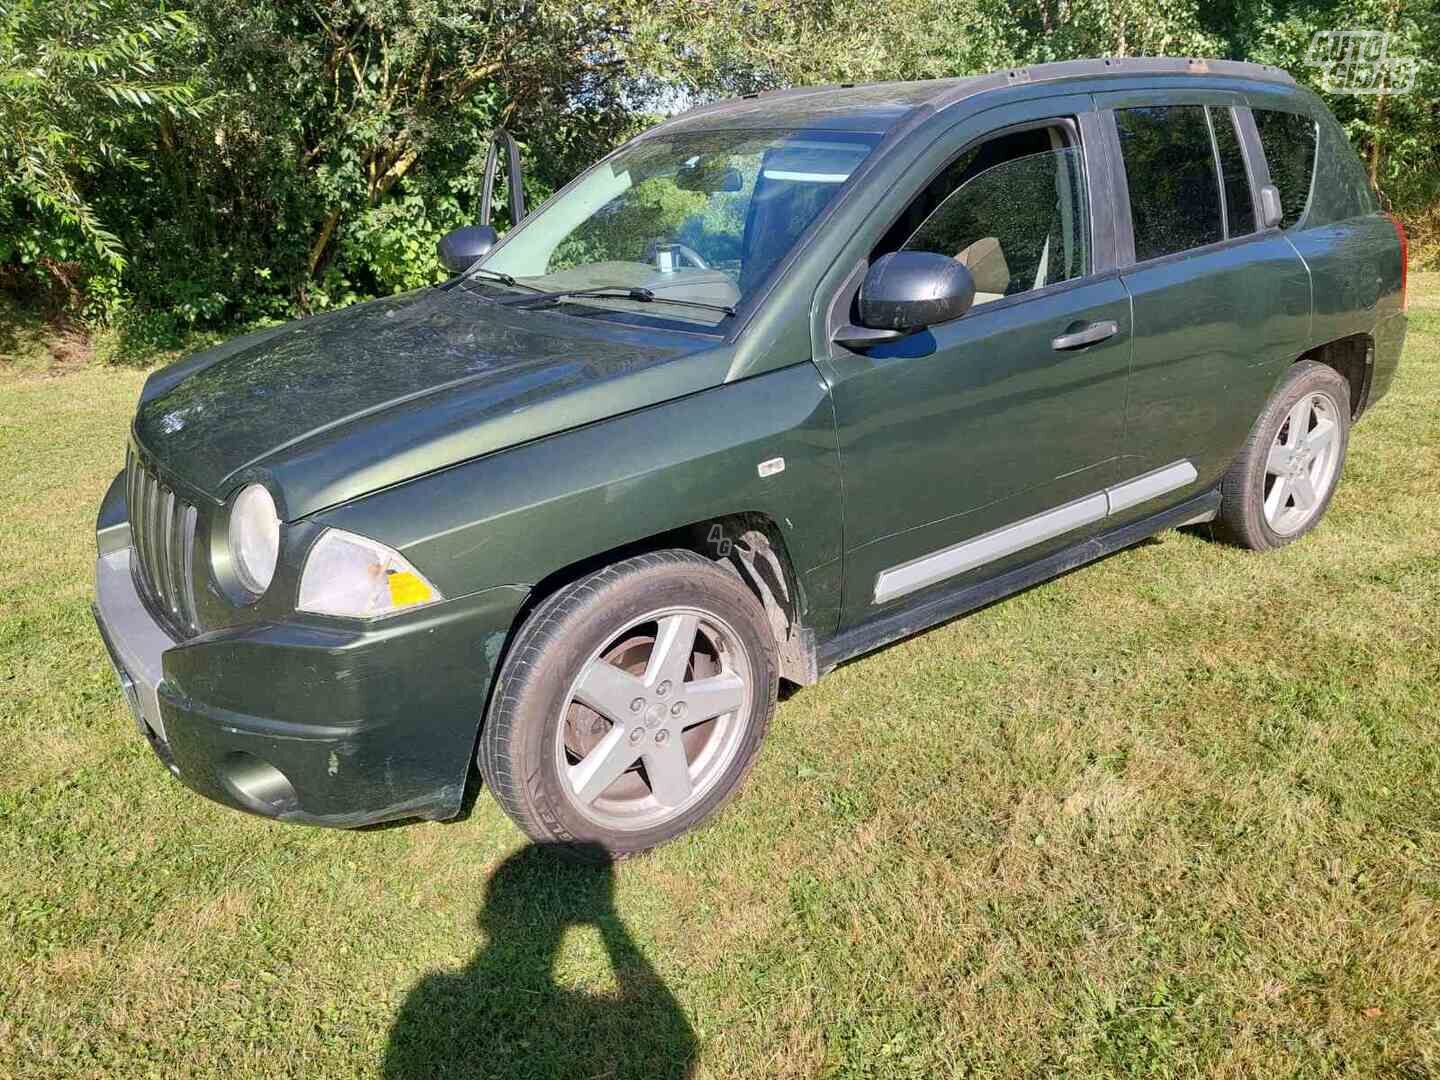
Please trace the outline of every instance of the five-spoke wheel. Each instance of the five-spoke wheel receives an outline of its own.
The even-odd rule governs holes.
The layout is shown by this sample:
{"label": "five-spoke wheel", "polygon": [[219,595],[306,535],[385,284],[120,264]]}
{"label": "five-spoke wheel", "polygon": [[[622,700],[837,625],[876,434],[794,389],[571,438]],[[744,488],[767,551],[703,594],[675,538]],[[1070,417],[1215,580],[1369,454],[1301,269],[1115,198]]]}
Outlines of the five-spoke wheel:
{"label": "five-spoke wheel", "polygon": [[1257,550],[1267,550],[1292,542],[1316,525],[1330,502],[1343,466],[1351,417],[1349,384],[1336,370],[1316,362],[1302,361],[1291,368],[1253,428],[1244,448],[1221,482],[1222,501],[1217,525],[1222,533],[1238,544]]}
{"label": "five-spoke wheel", "polygon": [[1264,505],[1266,521],[1277,534],[1284,536],[1297,532],[1317,514],[1338,473],[1339,406],[1325,391],[1305,394],[1289,411],[1285,422],[1276,434],[1267,457]]}
{"label": "five-spoke wheel", "polygon": [[600,826],[619,829],[642,828],[670,816],[699,798],[721,777],[742,740],[749,716],[750,666],[734,632],[717,617],[693,608],[670,608],[643,615],[588,661],[572,685],[556,737],[557,766],[564,774],[566,792],[577,810]]}
{"label": "five-spoke wheel", "polygon": [[484,779],[503,807],[527,833],[538,840],[598,844],[615,857],[650,848],[702,822],[737,788],[752,765],[773,710],[778,684],[776,646],[761,604],[734,573],[692,552],[673,550],[627,559],[563,588],[537,608],[521,628],[500,675],[496,696],[482,731],[478,759]]}

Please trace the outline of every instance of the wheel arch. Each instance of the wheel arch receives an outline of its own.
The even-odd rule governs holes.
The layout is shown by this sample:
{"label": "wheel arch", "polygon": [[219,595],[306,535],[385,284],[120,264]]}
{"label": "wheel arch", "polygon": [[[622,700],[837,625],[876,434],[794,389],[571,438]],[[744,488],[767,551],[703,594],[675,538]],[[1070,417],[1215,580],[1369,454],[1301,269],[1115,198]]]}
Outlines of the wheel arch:
{"label": "wheel arch", "polygon": [[1312,361],[1330,367],[1346,379],[1350,389],[1351,420],[1358,420],[1368,406],[1374,368],[1374,341],[1372,335],[1362,332],[1341,337],[1314,347],[1297,357],[1294,362]]}
{"label": "wheel arch", "polygon": [[599,551],[562,566],[535,582],[511,629],[512,638],[535,609],[560,589],[600,569],[633,556],[669,549],[689,550],[720,565],[740,579],[763,606],[777,647],[781,678],[796,685],[810,685],[819,679],[815,632],[803,615],[808,609],[802,579],[796,570],[780,527],[770,515],[761,511],[743,511],[708,517]]}

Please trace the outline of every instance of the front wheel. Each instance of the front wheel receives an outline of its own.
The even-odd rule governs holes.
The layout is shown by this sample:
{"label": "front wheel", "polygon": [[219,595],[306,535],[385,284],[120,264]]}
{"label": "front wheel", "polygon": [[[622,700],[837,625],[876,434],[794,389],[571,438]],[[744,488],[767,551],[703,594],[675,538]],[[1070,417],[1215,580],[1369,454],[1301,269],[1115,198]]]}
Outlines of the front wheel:
{"label": "front wheel", "polygon": [[1339,479],[1347,450],[1350,425],[1349,383],[1332,368],[1306,360],[1294,365],[1257,421],[1241,453],[1221,481],[1222,501],[1217,520],[1219,531],[1230,541],[1253,550],[1270,550],[1292,542],[1316,526],[1327,509]]}
{"label": "front wheel", "polygon": [[673,550],[627,559],[567,586],[541,604],[522,627],[502,669],[490,713],[479,740],[478,763],[485,782],[508,815],[534,840],[569,845],[578,852],[601,847],[612,858],[647,850],[700,824],[737,790],[752,766],[773,712],[778,686],[778,663],[773,638],[759,602],[735,575],[690,551]]}

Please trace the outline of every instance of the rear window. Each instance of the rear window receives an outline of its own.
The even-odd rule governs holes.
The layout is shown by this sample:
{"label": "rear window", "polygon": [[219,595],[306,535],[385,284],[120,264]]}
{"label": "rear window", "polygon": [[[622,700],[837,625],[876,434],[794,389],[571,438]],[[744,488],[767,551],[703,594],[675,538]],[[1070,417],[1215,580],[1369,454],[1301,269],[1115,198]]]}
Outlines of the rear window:
{"label": "rear window", "polygon": [[1277,110],[1253,109],[1253,115],[1269,169],[1271,182],[1279,191],[1282,211],[1281,228],[1288,228],[1296,224],[1303,214],[1309,201],[1315,167],[1318,128],[1316,122],[1307,115]]}
{"label": "rear window", "polygon": [[1136,261],[1143,261],[1219,241],[1224,238],[1219,187],[1209,126],[1203,106],[1175,105],[1118,109],[1115,114],[1121,144],[1131,206]]}

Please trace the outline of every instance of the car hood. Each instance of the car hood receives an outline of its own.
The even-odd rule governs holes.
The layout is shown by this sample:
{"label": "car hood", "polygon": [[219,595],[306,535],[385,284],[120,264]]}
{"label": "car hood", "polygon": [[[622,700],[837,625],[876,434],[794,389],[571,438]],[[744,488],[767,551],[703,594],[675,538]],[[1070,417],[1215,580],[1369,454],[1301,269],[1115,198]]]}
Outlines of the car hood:
{"label": "car hood", "polygon": [[727,352],[715,338],[502,306],[480,294],[483,287],[464,283],[378,300],[238,338],[157,372],[146,382],[133,429],[141,449],[177,481],[217,500],[252,479],[269,482],[288,520],[467,458],[718,384],[728,370]]}

